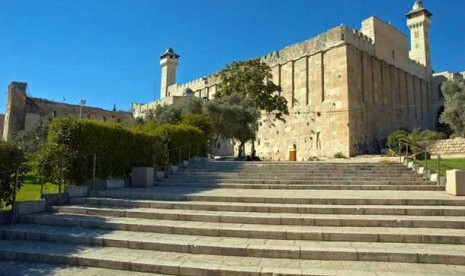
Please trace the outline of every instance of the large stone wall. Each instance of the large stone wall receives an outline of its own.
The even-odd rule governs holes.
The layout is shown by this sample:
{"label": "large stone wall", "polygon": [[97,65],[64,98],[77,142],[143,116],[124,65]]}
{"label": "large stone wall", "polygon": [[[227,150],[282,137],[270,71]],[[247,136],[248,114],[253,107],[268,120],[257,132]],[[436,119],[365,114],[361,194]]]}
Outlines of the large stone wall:
{"label": "large stone wall", "polygon": [[[12,82],[8,88],[8,97],[3,132],[3,139],[8,141],[13,139],[18,132],[25,129],[29,129],[37,125],[41,118],[48,116],[54,117],[59,116],[74,116],[78,117],[80,113],[80,106],[63,103],[59,103],[43,99],[30,97],[26,96],[26,91],[27,83],[17,82]],[[118,111],[110,111],[98,108],[84,106],[81,111],[82,118],[98,119],[99,120],[113,122],[122,122],[131,118],[133,113]]]}
{"label": "large stone wall", "polygon": [[412,129],[416,127],[429,128],[434,128],[429,107],[430,82],[402,70],[390,64],[352,46],[348,46],[349,70],[349,85],[350,101],[349,105],[350,115],[350,141],[351,152],[358,154],[363,153],[377,152],[384,147],[384,139],[391,133],[400,128]]}
{"label": "large stone wall", "polygon": [[454,139],[450,139],[431,141],[423,142],[419,143],[428,148],[427,149],[434,155],[464,155],[465,157],[465,138],[456,138]]}
{"label": "large stone wall", "polygon": [[5,116],[4,114],[0,114],[0,140],[3,136],[4,120]]}
{"label": "large stone wall", "polygon": [[[343,26],[336,27],[311,39],[295,44],[262,56],[261,60],[271,67],[274,82],[282,87],[282,95],[287,98],[290,113],[285,122],[275,121],[264,113],[260,122],[255,145],[256,154],[266,160],[285,160],[289,158],[289,149],[297,149],[297,160],[306,160],[321,156],[332,156],[336,153],[340,152],[347,156],[378,152],[384,147],[384,141],[389,134],[401,127],[411,129],[416,127],[435,128],[436,112],[433,102],[436,89],[432,83],[432,72],[428,68],[409,58],[408,40],[407,36],[389,24],[373,16],[362,22],[362,27],[360,31]],[[205,79],[201,78],[184,84],[173,84],[168,89],[170,96],[182,96],[187,87],[195,92],[195,96],[211,98],[218,89],[219,78],[217,74],[212,74]],[[149,110],[163,100],[140,106],[140,110]],[[250,143],[245,150],[250,152]]]}

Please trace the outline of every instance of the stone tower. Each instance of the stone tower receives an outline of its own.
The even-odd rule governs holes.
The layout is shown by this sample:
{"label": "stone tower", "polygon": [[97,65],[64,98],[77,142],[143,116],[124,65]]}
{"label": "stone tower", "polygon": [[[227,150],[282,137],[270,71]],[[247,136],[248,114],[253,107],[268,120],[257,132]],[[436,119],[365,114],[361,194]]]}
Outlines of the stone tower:
{"label": "stone tower", "polygon": [[428,72],[432,71],[431,57],[430,50],[429,30],[431,25],[431,19],[432,13],[425,9],[421,0],[416,0],[411,11],[406,15],[407,19],[407,24],[410,30],[411,48],[409,55],[411,59],[416,61],[425,66]]}
{"label": "stone tower", "polygon": [[14,138],[14,134],[23,129],[25,125],[26,109],[26,95],[27,83],[23,82],[12,82],[8,87],[8,96],[5,117],[4,121],[3,140],[10,141]]}
{"label": "stone tower", "polygon": [[176,70],[178,63],[178,59],[180,56],[175,53],[172,48],[168,48],[160,57],[161,75],[161,83],[160,100],[168,96],[168,87],[176,83]]}

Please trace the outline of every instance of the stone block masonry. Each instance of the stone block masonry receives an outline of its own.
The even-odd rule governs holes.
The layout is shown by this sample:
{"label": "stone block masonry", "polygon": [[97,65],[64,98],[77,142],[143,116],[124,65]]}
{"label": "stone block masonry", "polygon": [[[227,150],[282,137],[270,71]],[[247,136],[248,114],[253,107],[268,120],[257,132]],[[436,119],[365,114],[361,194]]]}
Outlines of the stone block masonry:
{"label": "stone block masonry", "polygon": [[3,138],[3,134],[4,122],[5,116],[4,114],[0,114],[0,140],[2,136]]}
{"label": "stone block masonry", "polygon": [[[372,16],[363,21],[359,30],[343,26],[338,26],[307,40],[286,47],[259,57],[262,61],[271,67],[274,82],[282,87],[281,95],[287,99],[290,115],[285,118],[286,122],[274,122],[272,116],[262,115],[254,147],[257,155],[266,160],[289,160],[289,149],[297,151],[297,161],[312,160],[321,156],[331,157],[338,153],[348,156],[379,152],[385,147],[384,142],[388,135],[401,127],[411,129],[417,127],[435,129],[438,110],[442,104],[440,97],[436,97],[438,86],[432,84],[433,80],[429,47],[429,31],[431,14],[418,0],[407,15],[407,24],[411,30],[410,41],[415,47],[409,53],[409,38],[392,25]],[[161,56],[162,80],[168,87],[162,86],[161,100],[143,105],[133,105],[134,116],[139,116],[170,98],[182,96],[187,89],[194,91],[194,96],[209,99],[217,92],[219,81],[218,74],[214,74],[183,84],[176,83],[175,72],[179,56],[171,49]],[[246,146],[246,152],[251,152],[252,144]],[[238,144],[232,144],[236,152]],[[170,64],[167,56],[172,58]]]}
{"label": "stone block masonry", "polygon": [[432,141],[422,142],[421,144],[425,147],[434,155],[461,155],[465,156],[465,138],[457,138],[453,139],[449,139]]}

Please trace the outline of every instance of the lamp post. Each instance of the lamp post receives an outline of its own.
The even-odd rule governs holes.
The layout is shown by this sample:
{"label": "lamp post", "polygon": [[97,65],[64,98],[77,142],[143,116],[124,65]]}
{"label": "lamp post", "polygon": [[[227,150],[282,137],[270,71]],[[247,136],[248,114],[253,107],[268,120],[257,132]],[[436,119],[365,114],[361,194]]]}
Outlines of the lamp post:
{"label": "lamp post", "polygon": [[82,109],[85,105],[86,104],[86,100],[85,99],[81,99],[79,102],[79,107],[80,105],[79,112],[79,119],[83,118],[82,117]]}

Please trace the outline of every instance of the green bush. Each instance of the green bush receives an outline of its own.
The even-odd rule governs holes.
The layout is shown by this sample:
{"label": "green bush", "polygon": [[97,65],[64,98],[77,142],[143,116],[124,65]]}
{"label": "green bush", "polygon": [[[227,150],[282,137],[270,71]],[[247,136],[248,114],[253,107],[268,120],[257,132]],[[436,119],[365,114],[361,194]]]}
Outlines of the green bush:
{"label": "green bush", "polygon": [[342,153],[342,152],[338,152],[334,154],[334,158],[342,159],[347,157]]}
{"label": "green bush", "polygon": [[[15,170],[23,165],[26,160],[23,151],[11,144],[4,142],[0,140],[0,208],[7,205],[11,205],[13,200],[14,186],[14,180]],[[18,183],[17,189],[21,188],[21,183]]]}
{"label": "green bush", "polygon": [[118,124],[100,122],[93,120],[82,120],[61,117],[56,119],[51,123],[48,134],[47,141],[41,149],[39,161],[39,167],[45,176],[57,180],[59,176],[60,168],[63,167],[63,178],[68,184],[78,185],[91,178],[93,171],[93,154],[96,154],[96,177],[101,179],[127,177],[132,166],[154,166],[153,155],[162,148],[161,141],[159,137],[138,131],[124,128]]}
{"label": "green bush", "polygon": [[448,135],[444,134],[446,133],[433,131],[428,129],[422,130],[420,128],[416,128],[411,132],[410,136],[412,140],[417,141],[426,141],[437,140],[446,139]]}
{"label": "green bush", "polygon": [[406,130],[401,129],[394,132],[388,136],[386,144],[387,148],[391,150],[394,153],[399,153],[399,141],[402,142],[401,147],[401,152],[405,152],[407,150],[406,145],[407,143],[409,146],[409,153],[413,153],[418,152],[422,148],[418,142],[423,141],[438,140],[447,138],[447,135],[445,133],[428,130],[429,129],[423,130],[419,128],[415,128],[411,133]]}
{"label": "green bush", "polygon": [[405,152],[406,148],[406,147],[405,143],[410,144],[412,142],[409,136],[409,132],[406,130],[401,129],[394,132],[388,136],[386,143],[387,148],[397,153],[399,152],[399,142],[402,142],[401,149],[401,151]]}

